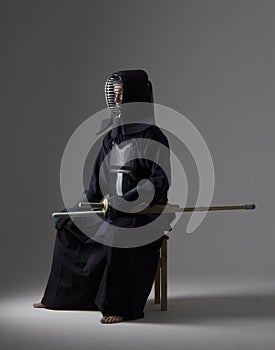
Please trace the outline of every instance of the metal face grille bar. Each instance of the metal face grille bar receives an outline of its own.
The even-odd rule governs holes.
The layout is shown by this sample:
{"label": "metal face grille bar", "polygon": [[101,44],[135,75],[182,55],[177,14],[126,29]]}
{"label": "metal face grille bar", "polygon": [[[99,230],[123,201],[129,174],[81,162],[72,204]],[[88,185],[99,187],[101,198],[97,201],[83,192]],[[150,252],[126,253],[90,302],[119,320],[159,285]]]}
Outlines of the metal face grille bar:
{"label": "metal face grille bar", "polygon": [[115,84],[119,84],[123,85],[123,82],[121,78],[118,74],[114,74],[106,81],[105,86],[105,96],[106,102],[108,106],[112,112],[116,112],[116,106],[115,99],[114,86]]}

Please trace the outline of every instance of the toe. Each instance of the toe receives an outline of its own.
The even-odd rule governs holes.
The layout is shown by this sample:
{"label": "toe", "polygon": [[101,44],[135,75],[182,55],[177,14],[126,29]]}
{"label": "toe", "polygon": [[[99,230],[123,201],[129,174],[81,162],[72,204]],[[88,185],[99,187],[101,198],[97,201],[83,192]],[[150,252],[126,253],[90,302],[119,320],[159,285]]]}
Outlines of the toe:
{"label": "toe", "polygon": [[33,307],[36,308],[46,308],[45,305],[40,302],[38,303],[33,303]]}
{"label": "toe", "polygon": [[121,322],[124,319],[120,316],[103,316],[100,321],[102,323],[109,324]]}
{"label": "toe", "polygon": [[108,316],[103,316],[100,321],[102,323],[106,323],[106,320]]}

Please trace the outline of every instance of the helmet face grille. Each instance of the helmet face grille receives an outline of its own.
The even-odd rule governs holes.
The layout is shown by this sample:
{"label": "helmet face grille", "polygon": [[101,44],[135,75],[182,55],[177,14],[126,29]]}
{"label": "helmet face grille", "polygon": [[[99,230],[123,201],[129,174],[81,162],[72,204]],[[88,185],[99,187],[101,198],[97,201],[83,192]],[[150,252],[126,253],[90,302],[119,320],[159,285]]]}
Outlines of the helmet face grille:
{"label": "helmet face grille", "polygon": [[118,84],[123,85],[123,82],[121,78],[118,74],[114,74],[106,81],[105,86],[105,97],[107,105],[110,109],[113,112],[117,111],[117,107],[115,102],[115,98],[114,85]]}

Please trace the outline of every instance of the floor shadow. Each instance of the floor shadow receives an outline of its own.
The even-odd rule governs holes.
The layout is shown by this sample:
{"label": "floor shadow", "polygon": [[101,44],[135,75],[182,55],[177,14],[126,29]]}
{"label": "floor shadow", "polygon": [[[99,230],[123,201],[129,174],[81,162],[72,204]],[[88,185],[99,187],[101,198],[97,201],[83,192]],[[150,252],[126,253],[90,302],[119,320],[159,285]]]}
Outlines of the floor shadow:
{"label": "floor shadow", "polygon": [[215,296],[181,297],[173,297],[169,298],[167,311],[160,311],[160,305],[156,304],[151,300],[147,302],[145,310],[145,318],[133,322],[144,323],[156,323],[179,324],[201,323],[209,319],[215,320],[220,319],[224,319],[267,318],[275,318],[275,294],[269,295],[246,295]]}

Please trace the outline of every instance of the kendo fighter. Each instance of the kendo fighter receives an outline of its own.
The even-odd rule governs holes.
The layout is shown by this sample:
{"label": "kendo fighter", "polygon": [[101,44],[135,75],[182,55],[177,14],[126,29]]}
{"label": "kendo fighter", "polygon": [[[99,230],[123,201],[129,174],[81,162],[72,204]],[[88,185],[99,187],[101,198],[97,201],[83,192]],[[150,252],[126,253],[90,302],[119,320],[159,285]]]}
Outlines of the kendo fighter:
{"label": "kendo fighter", "polygon": [[[85,190],[77,204],[81,201],[100,203],[107,195],[110,206],[108,215],[97,215],[97,224],[92,226],[94,236],[85,234],[71,217],[63,217],[56,219],[55,224],[57,231],[50,274],[41,302],[32,305],[36,308],[44,308],[58,310],[96,310],[102,313],[101,323],[107,324],[143,318],[145,305],[153,285],[159,258],[160,248],[166,232],[171,229],[170,223],[176,215],[166,215],[155,230],[148,230],[147,235],[152,234],[152,239],[136,245],[120,246],[110,243],[110,236],[105,241],[103,229],[107,227],[113,234],[111,242],[115,241],[121,229],[129,228],[129,235],[127,239],[131,239],[131,229],[148,225],[158,218],[160,214],[140,215],[126,211],[125,206],[118,206],[122,197],[130,206],[142,193],[151,198],[147,205],[165,204],[168,202],[168,192],[170,185],[170,152],[167,138],[155,122],[152,85],[145,70],[125,70],[113,73],[105,82],[105,97],[111,116],[102,121],[98,134],[105,132],[100,149],[95,161],[89,187]],[[101,165],[110,151],[113,151],[107,166],[100,172]],[[147,159],[147,148],[153,151],[154,159]],[[103,193],[99,180],[104,184],[108,193]],[[141,146],[136,140],[144,140]],[[150,141],[155,141],[153,147]],[[165,164],[164,168],[158,164]],[[152,197],[152,184],[154,189]],[[99,241],[99,236],[104,238]],[[65,208],[64,212],[70,210]]]}

